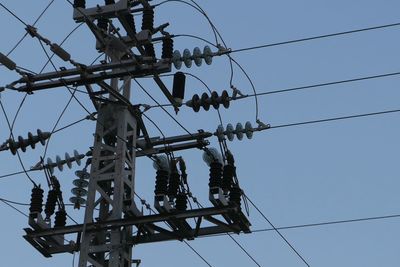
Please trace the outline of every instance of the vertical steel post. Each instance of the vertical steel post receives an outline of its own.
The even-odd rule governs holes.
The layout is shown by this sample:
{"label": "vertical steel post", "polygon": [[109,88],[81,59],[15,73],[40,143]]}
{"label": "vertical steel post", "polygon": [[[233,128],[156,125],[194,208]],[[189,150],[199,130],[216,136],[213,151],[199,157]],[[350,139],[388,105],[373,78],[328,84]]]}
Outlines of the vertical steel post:
{"label": "vertical steel post", "polygon": [[[87,204],[84,222],[85,224],[98,221],[104,222],[110,220],[120,219],[127,215],[140,215],[134,202],[135,155],[137,127],[136,119],[126,106],[110,102],[102,105],[98,112],[98,117],[94,139],[93,156],[91,168]],[[106,266],[113,267],[131,267],[132,261],[132,247],[126,244],[127,239],[132,233],[132,227],[125,227],[116,229],[99,231],[95,233],[83,231],[80,248],[79,267],[93,266],[100,267]],[[128,98],[130,94],[131,77],[125,77],[123,95]],[[111,83],[114,89],[118,91],[118,80],[114,79]]]}

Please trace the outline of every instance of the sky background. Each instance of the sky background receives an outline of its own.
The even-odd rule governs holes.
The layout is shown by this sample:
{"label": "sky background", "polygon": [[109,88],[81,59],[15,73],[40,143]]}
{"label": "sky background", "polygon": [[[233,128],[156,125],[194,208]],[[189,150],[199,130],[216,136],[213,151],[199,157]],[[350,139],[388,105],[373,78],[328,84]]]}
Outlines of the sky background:
{"label": "sky background", "polygon": [[[400,183],[398,171],[400,120],[399,113],[374,117],[275,129],[255,134],[253,139],[230,142],[229,146],[236,159],[237,169],[242,188],[275,226],[285,226],[400,214]],[[202,0],[201,4],[226,41],[228,47],[234,49],[399,22],[400,2],[395,0],[309,1],[284,0],[276,1],[220,1]],[[400,26],[386,29],[232,54],[249,74],[258,92],[275,90],[400,71],[398,48],[400,44]],[[334,267],[339,266],[400,266],[400,218],[286,230],[281,232],[307,261],[312,266]],[[400,77],[385,78],[259,97],[259,118],[273,126],[284,124],[400,108]],[[2,266],[72,266],[73,255],[58,255],[46,260],[22,238],[23,230],[28,224],[27,219],[0,201],[2,243],[0,247]],[[14,128],[14,135],[26,137],[29,131],[50,131],[71,96],[63,87],[39,92],[27,97]],[[261,266],[306,266],[274,231],[234,236]],[[173,241],[134,247],[134,258],[141,258],[143,266],[208,266],[183,243]],[[204,17],[189,6],[174,2],[156,8],[156,24],[170,23],[169,32],[175,34],[193,34],[214,42],[211,29]],[[256,266],[228,236],[197,239],[189,243],[213,266]],[[85,153],[93,143],[94,122],[87,121],[52,136],[47,155],[52,158],[74,150]],[[64,0],[56,0],[37,24],[39,33],[58,44],[76,25],[72,18],[72,7]],[[202,151],[192,150],[181,153],[187,163],[191,189],[203,205],[208,205],[208,168],[202,160]],[[202,78],[213,91],[229,90],[229,63],[226,57],[218,57],[212,65],[182,69]],[[86,26],[81,26],[63,45],[76,61],[89,64],[98,56],[94,46],[94,38]],[[37,40],[28,36],[10,56],[18,65],[38,72],[47,60]],[[0,198],[28,203],[32,186],[24,174],[0,179]],[[216,111],[194,113],[190,108],[183,108],[176,118],[193,133],[199,129],[214,131],[219,123]],[[0,21],[2,28],[0,51],[5,55],[24,34],[24,25],[0,7]],[[136,182],[139,195],[152,203],[155,175],[151,160],[140,158],[137,162]],[[229,110],[221,109],[224,124],[251,121],[255,126],[255,111],[254,98],[233,102]],[[25,1],[0,1],[28,24],[32,24],[50,0]],[[186,133],[162,111],[155,109],[147,113],[167,136]],[[13,118],[24,94],[5,90],[0,96],[9,117]],[[17,157],[6,151],[0,153],[0,175],[21,171]],[[73,100],[57,128],[83,118],[88,114]],[[56,171],[66,200],[70,197],[74,173],[79,167],[75,165],[72,170]],[[40,144],[35,150],[20,154],[27,169],[36,164],[45,150]],[[182,37],[175,39],[175,48],[181,51],[186,48],[204,47],[205,43],[198,40]],[[235,68],[234,85],[244,93],[252,94],[251,86],[239,69]],[[189,100],[194,93],[201,94],[207,90],[199,81],[188,77],[186,95]],[[253,230],[271,228],[253,207],[249,212]],[[155,104],[133,83],[131,97],[133,103]],[[159,102],[166,103],[165,98],[155,84],[143,78],[142,83]],[[0,80],[2,86],[14,81],[19,76],[0,66]],[[8,139],[9,133],[4,116],[0,115],[0,143]],[[83,212],[68,208],[69,215],[81,222]],[[93,112],[88,96],[78,93],[77,97]],[[43,173],[31,173],[36,182],[45,185]],[[151,136],[160,136],[158,130],[147,122]],[[56,66],[72,67],[56,59]],[[89,1],[86,5],[93,6],[103,1]],[[28,213],[28,206],[18,206],[23,212]],[[172,86],[171,78],[164,78],[166,84]],[[140,27],[140,17],[136,17],[136,26]],[[45,71],[53,71],[50,65]],[[213,138],[211,144],[218,145]]]}

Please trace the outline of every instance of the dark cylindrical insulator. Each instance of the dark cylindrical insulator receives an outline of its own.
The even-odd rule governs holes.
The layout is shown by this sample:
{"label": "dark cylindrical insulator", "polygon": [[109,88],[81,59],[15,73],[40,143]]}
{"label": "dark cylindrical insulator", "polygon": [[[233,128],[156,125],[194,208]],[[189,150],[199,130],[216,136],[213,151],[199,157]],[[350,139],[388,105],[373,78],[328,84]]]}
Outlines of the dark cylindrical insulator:
{"label": "dark cylindrical insulator", "polygon": [[188,203],[186,194],[181,193],[177,195],[175,203],[175,206],[178,211],[183,211],[187,210],[187,203]]}
{"label": "dark cylindrical insulator", "polygon": [[228,165],[230,164],[226,165],[225,165],[223,169],[222,187],[222,188],[225,192],[226,191],[230,190],[233,184],[233,179],[235,171],[235,167],[232,165]]}
{"label": "dark cylindrical insulator", "polygon": [[67,215],[66,211],[64,210],[60,210],[58,211],[57,211],[55,216],[54,227],[64,227],[66,225]]}
{"label": "dark cylindrical insulator", "polygon": [[173,50],[174,48],[173,43],[173,39],[171,37],[167,37],[163,39],[162,48],[162,59],[171,59],[173,56]]}
{"label": "dark cylindrical insulator", "polygon": [[148,30],[151,32],[155,31],[154,30],[154,10],[151,8],[147,8],[149,9],[144,9],[143,13],[142,24],[142,30]]}
{"label": "dark cylindrical insulator", "polygon": [[174,74],[173,87],[172,95],[174,98],[176,100],[181,103],[184,98],[185,92],[185,84],[186,78],[185,74],[181,72],[178,72]]}
{"label": "dark cylindrical insulator", "polygon": [[222,164],[218,162],[212,162],[210,165],[210,173],[209,186],[210,188],[215,187],[221,187],[222,179]]}
{"label": "dark cylindrical insulator", "polygon": [[108,19],[104,18],[99,18],[97,24],[97,26],[105,31],[109,30],[108,29]]}
{"label": "dark cylindrical insulator", "polygon": [[115,4],[115,0],[105,0],[105,4],[108,5]]}
{"label": "dark cylindrical insulator", "polygon": [[45,208],[46,219],[50,219],[50,217],[54,214],[57,201],[57,195],[58,195],[57,191],[53,189],[54,190],[49,190],[46,203]]}
{"label": "dark cylindrical insulator", "polygon": [[86,8],[86,1],[84,0],[74,0],[74,8]]}
{"label": "dark cylindrical insulator", "polygon": [[136,34],[136,28],[134,18],[132,14],[128,13],[129,14],[124,15],[126,21],[128,22],[129,26],[134,33]]}
{"label": "dark cylindrical insulator", "polygon": [[229,199],[231,204],[235,204],[236,205],[240,208],[241,208],[241,189],[239,187],[235,186],[233,187],[232,187],[229,195]]}
{"label": "dark cylindrical insulator", "polygon": [[41,213],[43,210],[43,195],[44,191],[39,187],[37,187],[35,186],[32,190],[31,196],[31,200],[30,207],[29,209],[30,213]]}
{"label": "dark cylindrical insulator", "polygon": [[155,61],[156,54],[155,56],[155,52],[154,45],[152,43],[148,43],[144,45],[145,53],[146,56],[153,57]]}
{"label": "dark cylindrical insulator", "polygon": [[166,195],[168,191],[168,172],[164,170],[158,170],[157,173],[156,180],[156,184],[154,193],[157,195]]}
{"label": "dark cylindrical insulator", "polygon": [[178,172],[176,170],[171,172],[169,181],[168,190],[168,195],[172,198],[176,197],[178,193],[180,180],[180,176]]}

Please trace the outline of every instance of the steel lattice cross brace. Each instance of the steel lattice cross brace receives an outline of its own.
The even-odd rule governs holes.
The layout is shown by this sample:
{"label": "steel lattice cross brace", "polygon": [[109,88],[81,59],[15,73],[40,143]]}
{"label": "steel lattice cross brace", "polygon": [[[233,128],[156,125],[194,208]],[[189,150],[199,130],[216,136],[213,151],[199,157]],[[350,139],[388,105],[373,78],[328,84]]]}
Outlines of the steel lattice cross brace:
{"label": "steel lattice cross brace", "polygon": [[[133,200],[134,194],[135,151],[136,139],[136,119],[126,107],[110,103],[103,106],[99,111],[98,120],[96,130],[89,188],[88,193],[87,205],[85,213],[85,223],[89,223],[97,221],[102,222],[119,219],[128,214],[138,216],[140,215]],[[80,266],[87,266],[87,261],[96,266],[131,266],[132,250],[130,246],[121,247],[132,233],[132,227],[126,227],[122,230],[118,229],[111,229],[93,233],[83,231],[83,240],[80,248],[81,254],[79,262]],[[106,255],[109,251],[109,260],[106,259]]]}

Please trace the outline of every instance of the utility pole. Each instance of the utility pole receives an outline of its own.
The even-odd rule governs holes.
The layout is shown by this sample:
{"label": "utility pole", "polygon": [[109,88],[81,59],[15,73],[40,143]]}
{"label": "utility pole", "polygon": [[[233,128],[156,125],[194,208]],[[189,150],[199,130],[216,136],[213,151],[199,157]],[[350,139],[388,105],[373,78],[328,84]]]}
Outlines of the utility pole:
{"label": "utility pole", "polygon": [[[7,56],[0,54],[0,63],[21,75],[20,79],[3,88],[31,94],[39,90],[73,86],[84,86],[96,110],[97,118],[94,144],[85,155],[75,151],[73,158],[66,153],[63,160],[58,155],[54,163],[50,158],[45,164],[44,158],[30,170],[44,170],[50,188],[45,207],[46,218],[42,217],[44,190],[35,184],[33,189],[28,223],[30,227],[25,229],[24,238],[46,258],[55,254],[80,252],[79,267],[130,267],[141,262],[132,258],[132,249],[134,245],[172,240],[192,240],[200,236],[208,236],[224,233],[250,233],[250,223],[241,208],[242,191],[237,177],[234,157],[227,148],[226,140],[232,141],[235,136],[241,141],[245,134],[250,140],[255,132],[265,130],[270,126],[261,123],[254,129],[249,121],[243,126],[239,123],[234,127],[229,123],[225,129],[221,124],[214,133],[200,130],[196,133],[169,137],[150,137],[142,118],[142,105],[132,105],[131,100],[131,80],[149,75],[177,112],[184,105],[196,111],[230,107],[230,101],[236,99],[236,93],[231,98],[227,92],[195,95],[184,104],[185,76],[182,72],[175,72],[172,93],[160,78],[159,74],[172,72],[172,66],[179,70],[183,64],[188,68],[195,64],[200,67],[203,60],[210,66],[214,57],[229,53],[228,49],[221,47],[214,53],[207,45],[203,51],[195,47],[193,54],[186,48],[182,55],[179,51],[173,51],[173,36],[166,31],[168,23],[154,27],[154,7],[146,0],[106,0],[104,5],[86,8],[85,0],[75,0],[73,18],[78,23],[84,22],[96,38],[96,49],[108,58],[100,64],[87,66],[73,60],[70,54],[58,45],[40,35],[37,29],[28,25],[26,29],[29,34],[49,46],[52,52],[64,61],[72,64],[74,68],[34,75],[23,71]],[[199,205],[189,189],[185,160],[181,157],[175,157],[174,152],[195,148],[202,151],[204,159],[210,168],[208,198],[213,206],[188,210],[187,205],[190,200]],[[158,213],[146,215],[135,205],[135,157],[147,157],[153,160],[156,170],[154,208]],[[71,190],[74,196],[69,199],[77,209],[85,203],[85,215],[83,224],[66,225],[67,216],[60,184],[54,173],[56,168],[62,172],[64,166],[71,168],[73,162],[80,163],[86,156],[87,160],[84,169],[76,171],[78,178],[73,182],[76,187]],[[25,152],[29,144],[33,149],[38,142],[44,144],[51,133],[38,131],[38,136],[28,133],[28,139],[9,140],[0,146],[0,151],[10,150],[14,155],[19,148]],[[141,11],[143,20],[141,30],[137,32],[133,14]],[[162,41],[162,58],[156,56],[154,45],[155,41]],[[221,151],[209,147],[211,137],[217,137]],[[122,36],[119,29],[113,25],[113,20],[118,20],[126,32],[126,36]],[[77,234],[76,241],[65,242],[64,235]],[[58,209],[53,224],[51,218],[57,205]],[[140,52],[136,55],[131,48]],[[87,117],[93,119],[93,113]],[[86,170],[90,166],[90,174]]]}

